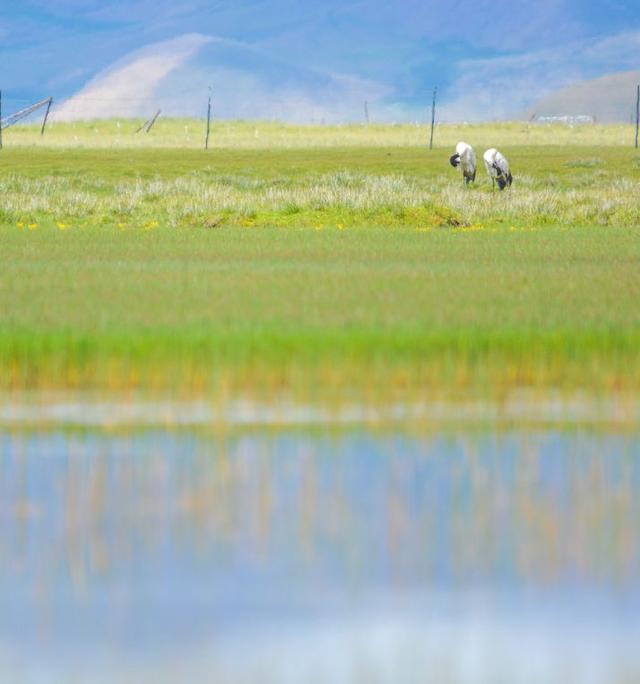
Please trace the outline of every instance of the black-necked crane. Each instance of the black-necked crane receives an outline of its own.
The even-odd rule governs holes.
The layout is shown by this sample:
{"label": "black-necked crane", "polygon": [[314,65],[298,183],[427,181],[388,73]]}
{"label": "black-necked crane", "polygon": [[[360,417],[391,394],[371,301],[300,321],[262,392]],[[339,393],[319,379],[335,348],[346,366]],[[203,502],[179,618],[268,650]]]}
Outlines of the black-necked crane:
{"label": "black-necked crane", "polygon": [[476,154],[473,148],[468,144],[461,141],[456,146],[456,152],[450,159],[450,164],[455,168],[460,167],[462,172],[463,177],[466,184],[475,181],[477,168]]}
{"label": "black-necked crane", "polygon": [[491,179],[493,184],[497,183],[501,191],[512,185],[513,179],[508,160],[496,148],[491,148],[484,153],[483,157],[485,166],[488,174]]}

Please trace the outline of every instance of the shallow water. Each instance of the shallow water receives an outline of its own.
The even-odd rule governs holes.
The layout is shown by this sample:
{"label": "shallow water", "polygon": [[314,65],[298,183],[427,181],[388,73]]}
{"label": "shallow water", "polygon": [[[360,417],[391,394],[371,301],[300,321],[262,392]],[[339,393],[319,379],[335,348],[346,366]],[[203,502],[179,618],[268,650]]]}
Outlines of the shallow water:
{"label": "shallow water", "polygon": [[161,429],[122,433],[19,430],[0,434],[0,680],[15,682],[490,682],[631,682],[640,678],[640,470],[640,438],[634,433],[529,430],[416,433],[401,430],[256,429],[216,436]]}

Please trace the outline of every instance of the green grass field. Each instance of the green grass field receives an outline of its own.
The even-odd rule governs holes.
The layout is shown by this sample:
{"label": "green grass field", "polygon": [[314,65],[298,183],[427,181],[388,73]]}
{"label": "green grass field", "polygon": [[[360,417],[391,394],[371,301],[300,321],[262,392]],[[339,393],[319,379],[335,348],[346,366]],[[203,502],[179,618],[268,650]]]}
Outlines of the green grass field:
{"label": "green grass field", "polygon": [[[615,142],[628,128],[534,129],[528,136],[513,126],[443,130],[439,147],[431,152],[406,139],[410,126],[308,130],[255,124],[258,141],[271,137],[271,146],[220,145],[208,151],[174,148],[172,137],[156,147],[92,148],[75,140],[72,126],[56,126],[48,147],[30,128],[8,130],[0,160],[0,390],[54,389],[141,390],[186,393],[255,393],[290,392],[307,398],[366,397],[377,400],[428,394],[498,394],[516,388],[638,392],[640,380],[640,154]],[[516,181],[510,193],[495,193],[481,168],[475,188],[464,188],[457,172],[448,165],[448,138],[499,142],[503,132]]]}

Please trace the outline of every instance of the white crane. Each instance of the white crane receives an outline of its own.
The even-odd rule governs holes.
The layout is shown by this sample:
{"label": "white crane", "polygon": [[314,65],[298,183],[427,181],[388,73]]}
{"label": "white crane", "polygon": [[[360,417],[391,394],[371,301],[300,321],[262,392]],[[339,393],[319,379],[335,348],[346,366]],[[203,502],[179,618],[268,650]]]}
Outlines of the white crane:
{"label": "white crane", "polygon": [[460,167],[466,184],[470,184],[468,183],[475,181],[477,166],[476,154],[473,148],[466,143],[461,141],[456,146],[456,152],[450,159],[450,164],[455,168]]}
{"label": "white crane", "polygon": [[493,186],[497,181],[500,191],[512,185],[513,179],[508,161],[496,148],[491,148],[484,153],[483,157],[485,166],[488,174],[492,180]]}

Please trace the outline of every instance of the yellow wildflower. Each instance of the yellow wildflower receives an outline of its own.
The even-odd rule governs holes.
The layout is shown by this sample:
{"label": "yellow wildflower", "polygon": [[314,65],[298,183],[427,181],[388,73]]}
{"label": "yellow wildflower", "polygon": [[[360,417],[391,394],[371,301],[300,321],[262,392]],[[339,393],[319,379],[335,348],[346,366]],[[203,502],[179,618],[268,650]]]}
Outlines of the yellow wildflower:
{"label": "yellow wildflower", "polygon": [[34,230],[37,229],[38,225],[37,223],[30,223],[28,226],[28,227],[30,230]]}
{"label": "yellow wildflower", "polygon": [[60,230],[64,230],[68,228],[68,225],[62,222],[58,222],[57,225]]}
{"label": "yellow wildflower", "polygon": [[25,225],[24,222],[19,222],[18,221],[17,226],[19,229],[23,229]]}

